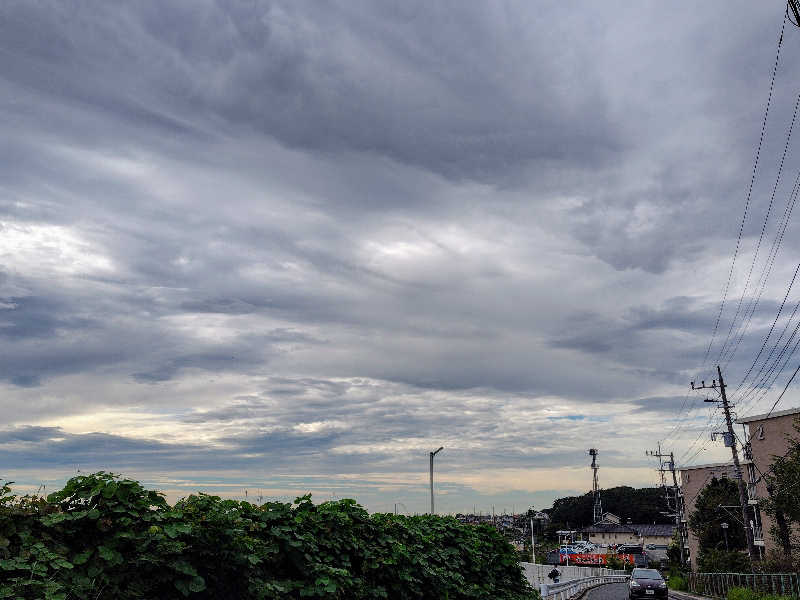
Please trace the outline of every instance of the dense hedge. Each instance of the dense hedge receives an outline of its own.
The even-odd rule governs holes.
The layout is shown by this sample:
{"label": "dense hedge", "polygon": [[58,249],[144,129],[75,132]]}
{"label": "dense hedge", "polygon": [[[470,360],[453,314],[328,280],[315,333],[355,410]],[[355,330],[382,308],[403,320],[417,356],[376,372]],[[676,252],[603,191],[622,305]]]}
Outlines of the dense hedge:
{"label": "dense hedge", "polygon": [[741,587],[733,587],[728,590],[727,596],[727,600],[795,600],[795,597],[786,595],[786,596],[771,594],[760,593],[752,589]]}
{"label": "dense hedge", "polygon": [[91,599],[223,599],[334,598],[349,599],[455,599],[530,600],[539,597],[525,582],[513,548],[491,527],[463,525],[451,518],[426,516],[412,517],[368,513],[351,499],[314,505],[309,496],[297,499],[295,504],[267,503],[260,506],[203,494],[188,497],[171,507],[159,493],[145,489],[138,483],[103,472],[71,479],[63,489],[45,498],[12,496],[7,485],[0,490],[0,598]]}

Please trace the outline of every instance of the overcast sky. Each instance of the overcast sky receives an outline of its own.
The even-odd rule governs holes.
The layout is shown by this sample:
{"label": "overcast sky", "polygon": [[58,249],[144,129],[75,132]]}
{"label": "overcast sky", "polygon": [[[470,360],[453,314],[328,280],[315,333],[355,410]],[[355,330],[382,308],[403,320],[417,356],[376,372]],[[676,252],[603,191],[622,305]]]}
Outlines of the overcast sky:
{"label": "overcast sky", "polygon": [[[288,498],[311,491],[317,500],[352,496],[371,510],[425,511],[429,450],[446,446],[436,459],[438,508],[445,512],[549,506],[553,498],[590,489],[589,446],[600,449],[600,485],[653,485],[659,480],[647,451],[660,439],[684,464],[724,460],[726,449],[708,440],[709,405],[687,391],[690,379],[709,379],[729,330],[733,360],[722,359],[733,392],[761,348],[800,257],[793,220],[780,236],[800,162],[797,137],[786,143],[800,78],[800,30],[787,23],[772,101],[728,300],[704,366],[749,192],[785,2],[417,2],[203,0],[121,3],[11,0],[0,8],[0,477],[51,489],[78,471],[105,469],[135,477],[176,497],[195,491]],[[767,411],[797,362],[793,357],[771,390],[743,398],[739,414]],[[760,359],[766,358],[788,318],[800,294],[798,282]],[[752,276],[734,328],[730,329],[752,263]],[[790,389],[779,408],[797,406],[798,394]]]}

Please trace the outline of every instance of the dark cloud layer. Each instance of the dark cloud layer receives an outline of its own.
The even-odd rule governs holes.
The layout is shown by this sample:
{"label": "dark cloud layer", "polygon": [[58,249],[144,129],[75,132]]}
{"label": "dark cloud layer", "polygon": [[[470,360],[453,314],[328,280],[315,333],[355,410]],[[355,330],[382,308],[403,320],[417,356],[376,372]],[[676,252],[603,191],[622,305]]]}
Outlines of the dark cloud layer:
{"label": "dark cloud layer", "polygon": [[[342,477],[373,482],[407,471],[425,450],[446,440],[453,496],[486,486],[484,497],[498,497],[487,472],[530,469],[532,479],[502,480],[509,495],[557,488],[534,477],[537,470],[583,468],[588,440],[601,447],[610,468],[646,468],[638,448],[662,435],[687,450],[706,422],[702,407],[683,393],[703,362],[739,231],[784,5],[678,3],[667,10],[660,3],[527,3],[463,4],[205,0],[165,3],[5,2],[0,9],[0,317],[2,404],[9,428],[0,433],[2,462],[22,471],[76,463],[162,473],[251,470],[266,461],[309,477]],[[719,352],[740,297],[745,311],[759,287],[742,291],[773,189],[795,100],[800,36],[788,29],[731,291],[706,368],[719,357],[734,381],[750,367],[781,301],[799,251],[793,229],[777,234],[799,166],[792,139],[753,272],[754,285],[769,260],[773,239],[782,243],[750,324],[730,362]]]}

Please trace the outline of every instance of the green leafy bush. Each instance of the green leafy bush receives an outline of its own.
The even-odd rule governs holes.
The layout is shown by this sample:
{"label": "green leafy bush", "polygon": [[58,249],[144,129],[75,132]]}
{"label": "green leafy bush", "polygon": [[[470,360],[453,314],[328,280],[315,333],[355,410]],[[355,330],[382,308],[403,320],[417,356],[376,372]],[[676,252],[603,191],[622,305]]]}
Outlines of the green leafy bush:
{"label": "green leafy bush", "polygon": [[[680,591],[688,591],[688,583],[685,577],[678,574],[674,574],[669,576],[667,583],[669,589]],[[728,600],[734,600],[733,598]]]}
{"label": "green leafy bush", "polygon": [[727,596],[727,600],[796,600],[791,596],[784,596],[772,594],[766,594],[760,593],[752,589],[743,587],[734,587],[729,589]]}
{"label": "green leafy bush", "polygon": [[698,556],[698,571],[706,573],[745,573],[751,571],[751,566],[747,554],[739,551],[727,551],[715,549],[707,549],[702,551]]}
{"label": "green leafy bush", "polygon": [[525,581],[514,548],[489,526],[466,526],[454,519],[432,516],[410,517],[382,514],[370,515],[351,499],[315,505],[307,495],[294,502],[257,505],[199,493],[170,506],[159,493],[145,489],[138,483],[103,472],[71,479],[63,489],[45,498],[12,496],[9,486],[0,487],[0,598],[60,600],[77,599],[156,599],[163,600],[229,598],[258,600],[303,598],[363,600],[462,599],[537,600],[539,595]]}
{"label": "green leafy bush", "polygon": [[748,588],[742,587],[733,587],[728,590],[727,600],[759,600],[759,594],[753,590]]}

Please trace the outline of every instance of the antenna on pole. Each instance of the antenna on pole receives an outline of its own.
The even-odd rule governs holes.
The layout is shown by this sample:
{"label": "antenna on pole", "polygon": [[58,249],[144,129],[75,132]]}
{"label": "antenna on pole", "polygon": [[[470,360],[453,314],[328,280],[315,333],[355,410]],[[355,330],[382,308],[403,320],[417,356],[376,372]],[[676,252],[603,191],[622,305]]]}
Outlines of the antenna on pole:
{"label": "antenna on pole", "polygon": [[[796,26],[800,27],[800,3],[798,3],[798,0],[788,0],[787,5],[787,14],[790,21]],[[794,16],[794,19],[791,17]]]}
{"label": "antenna on pole", "polygon": [[589,455],[592,457],[591,469],[593,470],[593,496],[594,500],[593,509],[593,523],[596,523],[602,520],[603,516],[600,494],[598,484],[598,474],[599,466],[597,463],[598,450],[594,448],[588,450]]}

